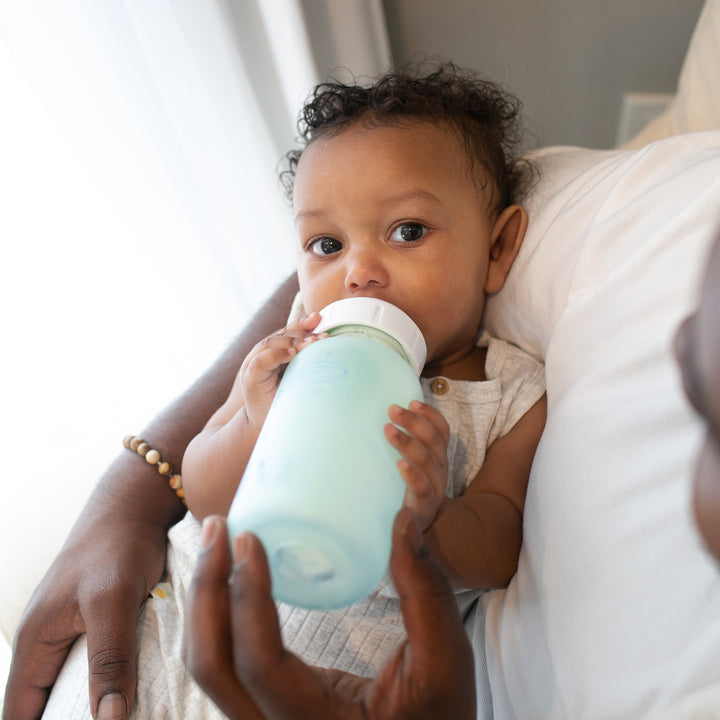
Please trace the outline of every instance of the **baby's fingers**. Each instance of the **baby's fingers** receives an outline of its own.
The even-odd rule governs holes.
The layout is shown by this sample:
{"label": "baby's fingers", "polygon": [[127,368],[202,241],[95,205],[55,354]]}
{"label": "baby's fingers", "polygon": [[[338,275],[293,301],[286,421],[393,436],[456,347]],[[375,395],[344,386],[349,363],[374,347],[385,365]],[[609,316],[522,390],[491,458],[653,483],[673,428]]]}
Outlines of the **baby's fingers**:
{"label": "baby's fingers", "polygon": [[289,363],[296,354],[309,345],[325,337],[324,334],[312,334],[294,325],[269,336],[259,343],[247,357],[244,363],[244,370],[250,382],[261,382],[274,373],[280,367]]}
{"label": "baby's fingers", "polygon": [[319,312],[315,312],[301,319],[298,324],[301,328],[307,332],[311,332],[317,327],[320,322],[321,318],[321,314]]}
{"label": "baby's fingers", "polygon": [[435,517],[443,496],[447,482],[447,473],[426,448],[422,448],[417,441],[410,438],[401,430],[393,425],[389,425],[385,427],[386,436],[393,445],[419,446],[423,460],[420,464],[403,457],[398,461],[397,467],[406,486],[403,506],[411,509],[415,514],[422,529],[426,529],[433,521]]}
{"label": "baby's fingers", "polygon": [[[278,332],[277,335],[284,336],[290,335],[300,338],[305,337],[317,327],[321,319],[320,313],[314,312],[287,326]],[[318,337],[326,335],[318,334]]]}
{"label": "baby's fingers", "polygon": [[421,519],[430,520],[426,517],[429,513],[433,517],[439,501],[442,497],[446,484],[446,480],[441,473],[429,474],[421,467],[403,458],[396,464],[406,485],[407,490],[405,495],[404,506],[409,507],[419,515]]}
{"label": "baby's fingers", "polygon": [[[400,453],[412,462],[421,464],[428,459],[423,449],[431,454],[444,468],[447,464],[446,453],[450,434],[449,427],[443,415],[436,409],[429,405],[416,401],[412,401],[408,409],[395,405],[391,406],[388,412],[389,417],[393,424],[407,432],[395,435],[393,439],[388,438]],[[410,441],[415,438],[416,444]]]}
{"label": "baby's fingers", "polygon": [[276,374],[281,367],[288,364],[292,359],[308,342],[301,345],[290,340],[281,340],[275,341],[266,341],[262,348],[256,353],[246,358],[244,365],[244,383],[260,384]]}
{"label": "baby's fingers", "polygon": [[389,409],[389,416],[393,423],[385,426],[385,435],[388,441],[402,456],[397,466],[407,487],[404,504],[416,513],[424,529],[433,521],[444,494],[447,482],[447,447],[449,436],[449,429],[447,423],[441,413],[430,406],[419,402],[413,402],[407,410],[395,405]]}

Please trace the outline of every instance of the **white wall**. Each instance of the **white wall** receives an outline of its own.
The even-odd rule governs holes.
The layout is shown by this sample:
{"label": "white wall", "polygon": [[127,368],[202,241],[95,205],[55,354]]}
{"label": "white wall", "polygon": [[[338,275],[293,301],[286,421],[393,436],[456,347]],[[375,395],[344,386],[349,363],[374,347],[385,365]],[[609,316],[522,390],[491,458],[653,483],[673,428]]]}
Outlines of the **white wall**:
{"label": "white wall", "polygon": [[614,146],[623,92],[674,92],[681,63],[704,0],[519,0],[384,0],[391,46],[396,64],[405,62],[418,52],[451,59],[459,64],[475,68],[512,90],[523,102],[530,132],[536,137],[529,145],[567,144],[601,148]]}

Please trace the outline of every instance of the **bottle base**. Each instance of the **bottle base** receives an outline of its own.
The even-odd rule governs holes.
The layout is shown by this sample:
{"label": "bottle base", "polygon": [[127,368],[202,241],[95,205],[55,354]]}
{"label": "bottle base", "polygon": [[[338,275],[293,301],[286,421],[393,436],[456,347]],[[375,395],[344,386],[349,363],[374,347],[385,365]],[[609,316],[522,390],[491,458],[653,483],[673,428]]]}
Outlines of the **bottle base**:
{"label": "bottle base", "polygon": [[272,522],[239,528],[231,528],[231,533],[236,534],[241,531],[250,531],[259,537],[265,549],[270,567],[272,583],[272,593],[275,600],[306,609],[329,610],[348,606],[366,597],[373,591],[380,581],[388,563],[389,557],[380,557],[377,548],[371,548],[372,542],[356,545],[337,532],[327,528],[319,528],[291,519],[284,520],[275,518]]}

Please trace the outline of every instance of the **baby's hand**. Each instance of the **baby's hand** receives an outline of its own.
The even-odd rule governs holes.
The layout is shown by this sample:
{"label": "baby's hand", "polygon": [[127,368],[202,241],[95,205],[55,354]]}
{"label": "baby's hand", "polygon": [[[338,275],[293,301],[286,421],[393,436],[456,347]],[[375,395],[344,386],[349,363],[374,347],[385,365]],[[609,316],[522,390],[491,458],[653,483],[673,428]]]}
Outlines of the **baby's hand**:
{"label": "baby's hand", "polygon": [[423,532],[433,522],[445,494],[448,472],[447,453],[450,431],[447,422],[441,413],[431,406],[414,400],[407,410],[395,405],[390,408],[388,414],[392,424],[385,425],[385,436],[392,446],[403,456],[398,462],[398,468],[407,486],[403,505],[409,507],[417,515]]}
{"label": "baby's hand", "polygon": [[245,412],[250,423],[258,430],[262,427],[274,397],[285,367],[297,353],[317,340],[327,337],[325,333],[311,334],[320,321],[320,313],[314,313],[259,342],[246,357],[239,372],[239,378],[245,402]]}

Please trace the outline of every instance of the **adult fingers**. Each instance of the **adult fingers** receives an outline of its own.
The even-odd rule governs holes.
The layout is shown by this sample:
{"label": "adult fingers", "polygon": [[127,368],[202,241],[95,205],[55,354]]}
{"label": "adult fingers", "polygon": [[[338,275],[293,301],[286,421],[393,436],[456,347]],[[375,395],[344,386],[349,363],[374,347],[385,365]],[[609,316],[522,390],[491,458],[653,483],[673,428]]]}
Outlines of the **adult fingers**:
{"label": "adult fingers", "polygon": [[235,666],[238,676],[265,716],[274,720],[333,719],[352,720],[360,715],[360,707],[344,694],[333,689],[328,678],[306,665],[283,647],[276,608],[270,594],[271,580],[265,552],[259,540],[254,535],[244,534],[235,539],[234,550],[235,564],[231,578],[231,609]]}
{"label": "adult fingers", "polygon": [[86,631],[89,678],[90,706],[97,718],[128,718],[133,707],[136,688],[136,639],[138,618],[141,606],[147,598],[155,578],[160,576],[164,562],[166,537],[164,528],[137,523],[130,530],[126,527],[121,547],[113,549],[107,538],[119,533],[119,527],[108,523],[104,543],[100,543],[97,555],[92,558],[89,570],[83,577],[77,589],[78,603]]}
{"label": "adult fingers", "polygon": [[228,717],[241,717],[246,720],[261,719],[261,715],[236,677],[233,666],[228,578],[231,564],[226,522],[218,516],[210,516],[203,522],[203,542],[204,550],[199,557],[188,594],[185,615],[183,646],[183,659],[191,675]]}
{"label": "adult fingers", "polygon": [[[123,583],[113,576],[104,579],[101,590],[93,592],[90,600],[83,605],[74,594],[71,599],[50,593],[55,605],[42,600],[31,603],[16,637],[13,661],[4,708],[4,717],[20,720],[39,717],[47,701],[50,689],[58,675],[72,643],[82,631],[87,630],[90,707],[98,719],[112,718],[118,720],[128,719],[134,696],[136,677],[135,652],[137,614],[143,598],[139,582]],[[36,597],[44,598],[44,581],[36,593]],[[47,587],[60,587],[59,583],[49,581]]]}
{"label": "adult fingers", "polygon": [[33,720],[41,715],[47,701],[50,689],[56,678],[73,642],[82,629],[77,626],[77,613],[62,611],[62,607],[69,607],[55,596],[49,596],[43,593],[41,584],[24,613],[15,636],[12,661],[4,698],[3,717],[7,720]]}
{"label": "adult fingers", "polygon": [[124,720],[129,717],[134,702],[136,683],[136,632],[139,609],[145,597],[128,593],[126,588],[120,593],[118,585],[110,581],[105,589],[94,593],[85,610],[85,622],[87,630],[87,644],[90,702],[91,708],[98,720]]}
{"label": "adult fingers", "polygon": [[437,717],[470,718],[475,716],[475,696],[473,654],[447,577],[429,553],[415,519],[409,510],[403,509],[397,515],[393,530],[393,546],[390,565],[393,578],[400,600],[403,617],[412,654],[412,664],[409,674],[414,690],[423,697],[428,717],[434,717],[433,712],[437,708]]}

